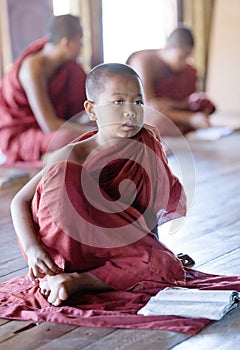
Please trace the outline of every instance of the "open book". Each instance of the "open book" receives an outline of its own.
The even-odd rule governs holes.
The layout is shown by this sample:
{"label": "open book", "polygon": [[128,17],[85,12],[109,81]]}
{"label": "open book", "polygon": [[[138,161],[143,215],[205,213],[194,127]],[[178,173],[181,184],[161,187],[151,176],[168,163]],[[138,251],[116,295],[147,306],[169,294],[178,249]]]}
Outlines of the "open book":
{"label": "open book", "polygon": [[161,315],[172,315],[193,318],[205,318],[215,320],[221,319],[224,315],[238,306],[240,301],[240,292],[232,290],[205,290],[182,288],[177,287],[175,288],[166,288],[153,296],[143,308],[138,311],[138,313],[146,316]]}

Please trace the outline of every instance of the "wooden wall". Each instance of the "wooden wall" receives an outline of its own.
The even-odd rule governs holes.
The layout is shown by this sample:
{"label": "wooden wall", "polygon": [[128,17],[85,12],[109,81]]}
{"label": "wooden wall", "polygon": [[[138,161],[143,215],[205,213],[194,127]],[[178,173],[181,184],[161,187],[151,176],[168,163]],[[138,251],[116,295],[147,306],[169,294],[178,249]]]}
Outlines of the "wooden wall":
{"label": "wooden wall", "polygon": [[9,21],[9,26],[11,39],[12,53],[12,60],[14,61],[25,48],[28,45],[35,40],[45,35],[46,35],[47,24],[49,19],[52,14],[52,0],[43,0],[39,1],[33,0],[32,1],[26,0],[7,0],[8,7]]}
{"label": "wooden wall", "polygon": [[217,105],[220,112],[227,114],[239,114],[240,119],[240,40],[240,0],[215,0],[212,28],[210,42],[210,48],[208,72],[207,85],[207,92]]}

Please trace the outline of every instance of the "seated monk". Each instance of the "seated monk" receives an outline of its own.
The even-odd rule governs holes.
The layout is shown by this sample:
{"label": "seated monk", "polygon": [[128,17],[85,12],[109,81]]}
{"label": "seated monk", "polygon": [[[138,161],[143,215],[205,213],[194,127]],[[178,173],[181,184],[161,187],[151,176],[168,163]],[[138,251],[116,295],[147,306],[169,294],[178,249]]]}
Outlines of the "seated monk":
{"label": "seated monk", "polygon": [[[159,113],[149,113],[145,118],[146,122],[153,125],[158,128],[161,136],[175,136],[179,135],[179,130],[184,134],[190,131],[201,128],[206,128],[210,126],[209,115],[215,111],[215,107],[204,92],[197,91],[197,69],[188,61],[191,55],[194,47],[194,39],[190,29],[180,24],[168,37],[166,46],[160,49],[144,50],[135,52],[128,58],[127,63],[133,67],[138,73],[143,83],[146,105],[152,109],[162,113],[166,118]],[[176,125],[180,130],[173,126]]]}
{"label": "seated monk", "polygon": [[34,283],[39,283],[40,291],[52,305],[57,306],[70,298],[73,293],[84,290],[129,290],[162,284],[185,285],[185,271],[181,262],[168,248],[159,241],[156,232],[157,225],[184,215],[186,211],[184,191],[179,181],[170,170],[160,140],[154,128],[144,124],[143,91],[141,80],[135,71],[128,65],[113,63],[97,65],[89,74],[86,82],[87,96],[84,106],[91,120],[97,122],[98,130],[88,132],[52,155],[44,169],[19,191],[13,200],[11,206],[12,219],[22,251],[28,263],[30,280]]}
{"label": "seated monk", "polygon": [[76,60],[81,47],[82,37],[82,28],[78,18],[71,15],[53,16],[49,22],[48,35],[29,46],[16,61],[10,71],[3,78],[0,90],[0,150],[6,158],[6,164],[13,164],[18,161],[34,162],[40,160],[45,153],[53,151],[65,145],[83,133],[90,129],[88,118],[82,114],[78,120],[65,122],[84,109],[84,102],[86,98],[85,89],[86,74],[82,67]]}

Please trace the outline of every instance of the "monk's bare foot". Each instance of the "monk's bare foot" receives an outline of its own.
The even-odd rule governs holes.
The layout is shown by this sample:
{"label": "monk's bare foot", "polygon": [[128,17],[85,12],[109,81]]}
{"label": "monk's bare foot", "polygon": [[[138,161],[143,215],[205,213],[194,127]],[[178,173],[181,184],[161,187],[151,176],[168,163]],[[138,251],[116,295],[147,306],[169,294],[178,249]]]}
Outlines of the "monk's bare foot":
{"label": "monk's bare foot", "polygon": [[44,281],[40,282],[40,290],[43,295],[47,298],[48,302],[55,306],[59,306],[62,302],[68,299],[71,294],[78,290],[79,284],[78,286],[78,281],[77,274],[75,273],[61,273],[63,274],[58,274],[54,276],[48,276],[47,281]]}
{"label": "monk's bare foot", "polygon": [[40,281],[39,285],[41,294],[43,294],[47,299],[50,293],[50,289],[48,283],[49,282],[45,279],[46,280],[40,280]]}

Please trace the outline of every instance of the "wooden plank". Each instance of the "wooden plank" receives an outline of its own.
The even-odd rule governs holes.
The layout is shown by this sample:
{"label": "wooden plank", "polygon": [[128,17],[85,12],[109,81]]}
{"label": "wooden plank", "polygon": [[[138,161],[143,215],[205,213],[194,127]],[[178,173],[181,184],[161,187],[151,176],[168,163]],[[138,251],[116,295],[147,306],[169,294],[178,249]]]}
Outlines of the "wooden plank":
{"label": "wooden plank", "polygon": [[56,349],[63,350],[61,349],[68,350],[79,350],[89,346],[93,346],[94,343],[98,343],[98,341],[109,335],[112,337],[115,334],[116,330],[111,328],[98,328],[82,327],[78,327],[70,332],[65,334],[58,338],[44,345],[37,348],[39,350],[58,350]]}
{"label": "wooden plank", "polygon": [[18,271],[21,270],[27,266],[26,262],[23,259],[23,257],[15,257],[17,258],[9,259],[11,258],[5,259],[0,263],[1,278],[9,274],[13,271],[18,270]]}
{"label": "wooden plank", "polygon": [[[13,225],[10,217],[9,216],[7,221],[5,220],[1,220],[2,212],[0,216],[1,234],[1,241],[4,245],[6,241],[7,242],[15,242],[16,244],[16,239],[17,237],[14,231]],[[2,247],[2,246],[0,247],[1,249]],[[10,214],[8,215],[10,216]]]}
{"label": "wooden plank", "polygon": [[[170,148],[174,150],[174,154],[169,157],[170,166],[173,166],[173,170],[180,175],[180,170],[187,179],[192,181],[194,177],[198,184],[205,182],[212,178],[212,179],[221,174],[231,173],[237,167],[239,168],[240,155],[235,146],[239,143],[239,133],[235,133],[229,137],[227,137],[214,141],[188,141],[187,146],[185,140],[177,139],[171,139],[166,141],[170,144]],[[173,159],[177,159],[177,161]]]}
{"label": "wooden plank", "polygon": [[19,186],[12,186],[11,188],[5,189],[0,190],[1,205],[0,210],[0,274],[0,282],[3,282],[15,276],[22,275],[27,273],[27,265],[20,251],[17,241],[17,237],[15,233],[10,214],[9,206],[12,198],[19,189]]}
{"label": "wooden plank", "polygon": [[[239,207],[240,189],[237,184],[239,176],[240,166],[240,155],[236,148],[236,143],[239,138],[239,133],[228,138],[221,139],[216,142],[192,142],[190,146],[194,153],[197,177],[195,197],[191,208],[187,217],[183,222],[179,230],[174,234],[167,234],[172,229],[172,222],[168,227],[160,229],[160,239],[172,249],[175,253],[184,252],[190,254],[196,262],[198,266],[225,253],[230,251],[239,245],[240,216]],[[182,157],[183,165],[184,168],[184,157]]]}
{"label": "wooden plank", "polygon": [[26,269],[27,264],[22,255],[19,247],[17,241],[17,237],[15,233],[12,225],[0,222],[0,262],[0,282],[4,281],[15,275],[25,274],[27,270]]}
{"label": "wooden plank", "polygon": [[[59,337],[64,334],[69,332],[78,326],[71,325],[51,323],[47,323],[42,323],[38,325],[33,323],[34,327],[22,327],[22,332],[20,327],[16,332],[11,332],[8,338],[4,342],[0,343],[1,350],[18,350],[20,349],[35,350],[42,345],[46,344],[52,340]],[[21,326],[22,322],[18,321]],[[0,328],[5,327],[1,326]]]}
{"label": "wooden plank", "polygon": [[[183,234],[177,234],[170,236],[165,235],[161,240],[176,253],[183,252],[188,254],[195,260],[196,264],[195,268],[198,268],[204,264],[214,259],[220,258],[226,254],[237,248],[240,244],[239,237],[240,227],[240,223],[238,223],[220,230],[213,231],[208,234],[202,234],[200,230],[196,227],[197,235],[196,233],[189,237]],[[209,266],[208,270],[211,268]]]}
{"label": "wooden plank", "polygon": [[225,316],[224,318],[219,321],[211,323],[209,326],[204,329],[197,335],[188,339],[187,341],[184,341],[170,349],[172,350],[191,350],[195,349],[202,350],[210,349],[219,350],[230,350],[239,348],[240,340],[240,309],[238,308]]}
{"label": "wooden plank", "polygon": [[14,321],[4,320],[6,321],[2,323],[0,327],[0,348],[2,347],[1,343],[15,336],[19,331],[27,329],[31,327],[31,325],[35,325],[31,322],[27,321],[18,321],[12,320]]}
{"label": "wooden plank", "polygon": [[7,281],[14,277],[24,275],[28,273],[28,267],[22,268],[15,267],[17,268],[13,271],[9,273],[4,276],[0,277],[0,283]]}
{"label": "wooden plank", "polygon": [[[78,350],[82,349],[87,350],[112,349],[123,350],[144,350],[148,349],[155,350],[166,350],[171,348],[174,344],[190,337],[179,333],[155,330],[139,330],[127,329],[123,330],[119,329],[115,330],[110,329],[106,331],[106,334],[100,334],[105,331],[105,329],[90,329],[89,334],[85,340],[85,335],[82,335],[82,328],[78,328],[70,333],[39,348],[36,349],[41,350],[60,350],[65,349]],[[82,344],[86,341],[86,345]]]}
{"label": "wooden plank", "polygon": [[167,350],[177,343],[187,339],[191,336],[178,333],[165,331],[155,330],[126,330],[124,332],[119,330],[119,335],[115,333],[113,337],[106,337],[95,344],[91,347],[86,347],[85,350],[96,350],[104,348],[108,349],[135,350],[144,350],[148,349],[153,350]]}
{"label": "wooden plank", "polygon": [[240,246],[232,251],[226,254],[224,254],[215,259],[210,260],[209,262],[200,266],[199,267],[200,270],[204,272],[210,272],[214,274],[222,274],[227,275],[240,276]]}

